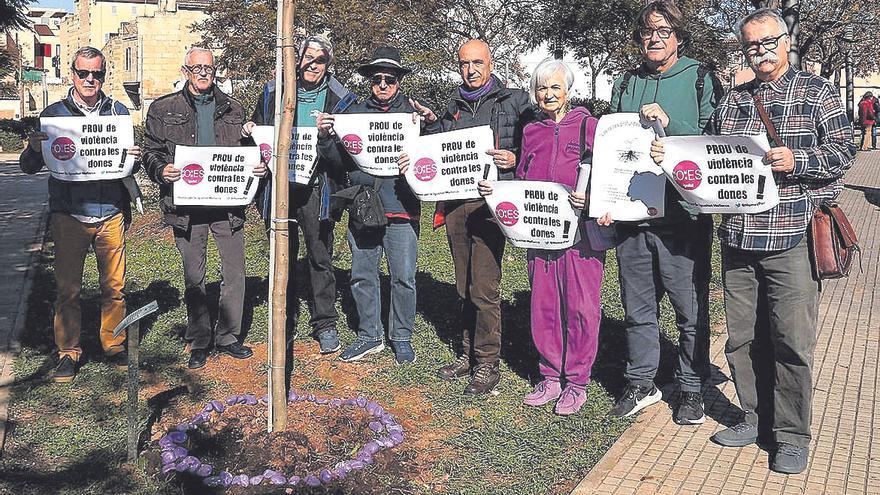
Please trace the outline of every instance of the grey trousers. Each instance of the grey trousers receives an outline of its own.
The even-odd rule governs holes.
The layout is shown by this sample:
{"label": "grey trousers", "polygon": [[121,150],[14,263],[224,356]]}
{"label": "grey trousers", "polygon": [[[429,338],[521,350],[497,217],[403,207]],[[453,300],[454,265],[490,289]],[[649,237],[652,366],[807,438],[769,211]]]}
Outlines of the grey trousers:
{"label": "grey trousers", "polygon": [[637,227],[621,225],[617,228],[619,244],[616,250],[622,299],[625,312],[628,357],[625,375],[630,385],[652,386],[660,363],[659,303],[666,292],[676,314],[676,324],[679,334],[679,357],[676,376],[681,392],[700,392],[702,379],[708,371],[709,355],[709,285],[711,269],[712,217],[702,214],[698,220],[665,227]]}
{"label": "grey trousers", "polygon": [[724,246],[722,254],[728,340],[725,350],[739,400],[747,422],[759,426],[762,431],[772,430],[775,441],[808,447],[811,437],[812,364],[816,338],[817,312],[819,285],[814,279],[805,236],[797,246],[783,251],[764,252],[746,251]]}
{"label": "grey trousers", "polygon": [[206,293],[206,269],[208,234],[212,234],[220,254],[222,280],[220,286],[219,311],[214,340],[214,345],[229,345],[236,342],[241,331],[245,290],[244,249],[244,229],[240,228],[233,230],[225,213],[208,218],[197,219],[194,215],[188,230],[174,229],[175,243],[182,256],[185,282],[185,295],[188,323],[185,338],[191,342],[191,350],[209,348],[212,333]]}

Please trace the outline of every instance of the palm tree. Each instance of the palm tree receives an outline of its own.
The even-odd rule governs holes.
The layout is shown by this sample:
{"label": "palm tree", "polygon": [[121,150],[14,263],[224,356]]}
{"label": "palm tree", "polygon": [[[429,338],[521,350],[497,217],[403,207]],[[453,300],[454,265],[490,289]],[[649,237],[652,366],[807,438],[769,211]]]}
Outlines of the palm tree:
{"label": "palm tree", "polygon": [[0,32],[13,28],[23,28],[28,25],[27,20],[24,14],[24,10],[30,2],[29,0],[0,0]]}

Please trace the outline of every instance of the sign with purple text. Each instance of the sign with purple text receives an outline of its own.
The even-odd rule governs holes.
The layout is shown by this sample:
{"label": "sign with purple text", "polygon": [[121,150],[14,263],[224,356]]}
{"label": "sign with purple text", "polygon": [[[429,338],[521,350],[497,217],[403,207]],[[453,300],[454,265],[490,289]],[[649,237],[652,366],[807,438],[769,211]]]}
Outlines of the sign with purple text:
{"label": "sign with purple text", "polygon": [[477,186],[479,180],[497,180],[498,171],[487,151],[494,148],[492,131],[489,125],[475,127],[417,137],[407,147],[410,160],[410,165],[404,176],[416,196],[423,201],[435,201],[480,198]]}
{"label": "sign with purple text", "polygon": [[668,178],[686,201],[697,207],[702,213],[759,213],[775,207],[779,201],[778,192],[770,165],[763,164],[762,157],[770,148],[766,136],[762,135],[756,136],[687,136],[663,138],[665,157],[661,165]]}
{"label": "sign with purple text", "polygon": [[48,139],[42,142],[42,153],[48,170],[54,178],[66,181],[88,181],[118,179],[131,175],[135,157],[128,155],[127,150],[135,144],[131,116],[116,115],[115,116],[77,117],[40,117],[41,131],[48,135]]}
{"label": "sign with purple text", "polygon": [[176,206],[240,206],[249,204],[253,200],[258,184],[258,178],[253,175],[253,168],[260,164],[260,149],[254,146],[242,147],[220,147],[182,146],[178,145],[175,149],[174,167],[181,171],[181,178],[173,183],[173,201]]}
{"label": "sign with purple text", "polygon": [[589,216],[599,218],[609,212],[615,221],[636,221],[664,217],[664,212],[666,180],[662,170],[650,157],[650,145],[656,134],[652,123],[641,120],[638,113],[617,113],[601,116],[596,129],[593,156],[593,167],[590,192]]}
{"label": "sign with purple text", "polygon": [[406,142],[418,136],[420,131],[419,123],[413,123],[412,113],[401,113],[381,114],[371,113],[369,114],[335,114],[334,129],[343,145],[358,167],[367,174],[386,177],[399,175],[397,159],[404,151]]}
{"label": "sign with purple text", "polygon": [[[309,184],[317,164],[318,155],[317,148],[318,134],[317,127],[293,127],[292,136],[289,152],[289,181],[301,184]],[[274,150],[275,139],[274,132],[274,126],[254,126],[252,136],[260,151],[261,157],[273,174],[275,169]]]}
{"label": "sign with purple text", "polygon": [[573,209],[568,200],[572,188],[553,182],[522,180],[514,181],[491,181],[493,193],[485,197],[487,203],[502,231],[513,246],[524,248],[550,250],[567,249],[577,241],[577,231],[579,212]]}

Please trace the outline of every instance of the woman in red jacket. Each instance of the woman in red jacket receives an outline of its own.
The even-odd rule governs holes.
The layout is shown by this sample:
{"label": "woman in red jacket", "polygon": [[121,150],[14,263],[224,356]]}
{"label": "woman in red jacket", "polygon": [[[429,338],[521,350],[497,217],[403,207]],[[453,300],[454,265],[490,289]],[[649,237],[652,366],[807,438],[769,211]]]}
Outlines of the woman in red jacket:
{"label": "woman in red jacket", "polygon": [[866,92],[863,96],[859,104],[859,122],[863,129],[860,150],[865,151],[876,147],[876,143],[873,142],[873,128],[876,122],[877,116],[875,110],[875,104],[876,100],[873,96],[871,92]]}

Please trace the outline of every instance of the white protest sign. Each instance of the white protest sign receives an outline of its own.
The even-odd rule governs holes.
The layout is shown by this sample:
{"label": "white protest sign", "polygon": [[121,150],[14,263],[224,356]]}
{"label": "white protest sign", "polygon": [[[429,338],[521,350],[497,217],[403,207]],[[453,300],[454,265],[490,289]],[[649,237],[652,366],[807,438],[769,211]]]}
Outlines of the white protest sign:
{"label": "white protest sign", "polygon": [[[289,159],[289,181],[301,184],[309,184],[317,164],[318,155],[317,150],[318,132],[316,127],[293,127],[291,143],[288,155]],[[253,126],[252,136],[259,149],[260,154],[270,170],[274,173],[275,169],[274,150],[275,139],[273,126]]]}
{"label": "white protest sign", "polygon": [[704,213],[759,213],[775,207],[779,201],[778,192],[770,166],[763,163],[761,159],[770,148],[767,138],[764,134],[757,136],[688,136],[663,138],[665,156],[661,166],[683,198]]}
{"label": "white protest sign", "polygon": [[253,200],[257,187],[258,179],[253,174],[253,168],[260,164],[260,150],[256,147],[191,147],[178,145],[175,149],[174,167],[181,171],[181,178],[173,183],[173,203],[178,206],[240,206],[249,204]]}
{"label": "white protest sign", "polygon": [[343,145],[360,169],[368,174],[387,177],[399,175],[397,159],[404,150],[404,143],[419,135],[420,128],[418,123],[413,123],[411,113],[371,114],[335,114],[334,128]]}
{"label": "white protest sign", "polygon": [[477,127],[457,130],[414,138],[408,150],[410,165],[404,176],[416,196],[423,201],[435,201],[480,198],[477,186],[479,180],[497,180],[498,171],[487,151],[494,148],[491,128],[486,125]]}
{"label": "white protest sign", "polygon": [[650,123],[641,121],[637,113],[616,113],[601,117],[597,126],[593,154],[593,167],[589,215],[598,218],[609,212],[614,220],[625,221],[635,221],[662,217],[664,213],[666,179],[661,168],[650,158],[650,144],[656,135]]}
{"label": "white protest sign", "polygon": [[133,127],[131,117],[126,115],[77,117],[40,117],[41,131],[48,135],[48,139],[42,142],[42,153],[48,169],[54,178],[66,181],[85,181],[119,179],[130,175],[136,158],[127,154],[127,149],[134,145]]}
{"label": "white protest sign", "polygon": [[570,206],[568,199],[571,187],[552,182],[524,180],[492,182],[493,193],[484,198],[505,236],[515,247],[549,250],[567,249],[576,242],[579,213]]}

